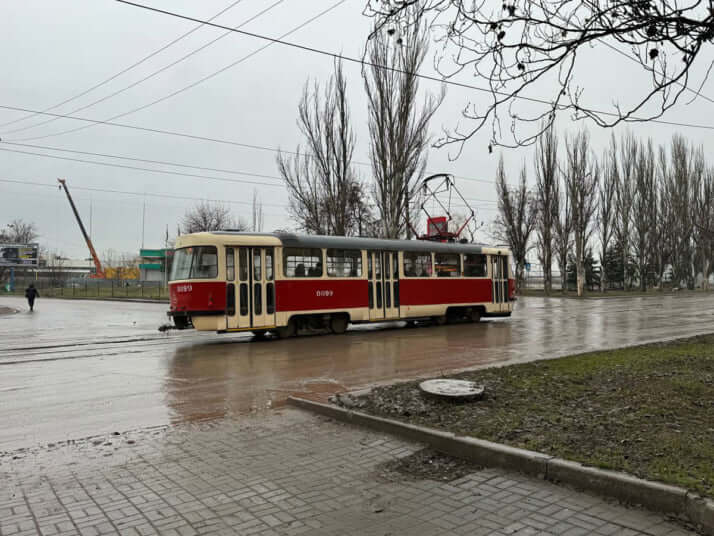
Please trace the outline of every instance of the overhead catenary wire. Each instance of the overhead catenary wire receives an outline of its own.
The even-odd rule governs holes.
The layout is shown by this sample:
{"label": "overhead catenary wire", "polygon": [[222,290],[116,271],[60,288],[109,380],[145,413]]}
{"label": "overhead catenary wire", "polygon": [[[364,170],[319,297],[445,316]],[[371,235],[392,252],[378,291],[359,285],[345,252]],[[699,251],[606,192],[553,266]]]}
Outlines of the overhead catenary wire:
{"label": "overhead catenary wire", "polygon": [[[229,31],[227,31],[205,44],[195,49],[176,60],[132,83],[105,96],[70,111],[69,114],[73,114],[85,110],[119,95],[155,77],[189,58],[227,36],[233,33]],[[250,23],[284,2],[286,0],[278,0],[259,12],[236,27],[240,28]],[[42,122],[11,130],[4,133],[6,135],[15,133],[41,126],[59,120],[59,118],[50,118]],[[115,116],[115,118],[121,117],[144,108],[143,107]],[[161,101],[160,99],[146,106],[150,106]],[[236,63],[236,64],[247,59],[247,57]],[[51,134],[50,136],[59,135],[57,134]],[[34,137],[29,139],[38,139]],[[185,89],[178,92],[177,93],[184,91]]]}
{"label": "overhead catenary wire", "polygon": [[[280,37],[276,38],[253,32],[237,29],[231,29],[226,26],[178,13],[127,0],[114,0],[117,2],[149,11],[189,21],[200,22],[213,27],[233,31],[240,34],[320,55],[327,56],[334,59],[339,59],[364,66],[368,66],[409,75],[443,84],[504,96],[550,106],[552,103],[544,99],[511,94],[452,80],[415,72],[410,72],[397,68],[373,63],[366,60],[343,55],[307,45],[285,41]],[[714,125],[703,125],[673,122],[660,119],[648,119],[649,122],[682,127],[714,130]],[[620,117],[616,113],[592,109],[596,113],[612,117]]]}
{"label": "overhead catenary wire", "polygon": [[[215,199],[197,196],[184,196],[170,193],[152,192],[142,192],[103,188],[93,187],[86,187],[73,185],[71,189],[103,193],[120,194],[135,196],[145,196],[161,198],[176,199],[194,201],[204,201],[218,203],[238,204],[241,205],[252,206],[252,201],[242,201],[227,199]],[[4,178],[0,178],[0,182],[7,183],[33,186],[57,188],[57,183],[50,184],[29,180],[25,180]],[[260,202],[262,206],[282,208],[282,209],[289,208],[289,204],[265,203]],[[481,210],[497,210],[492,207],[475,207]]]}
{"label": "overhead catenary wire", "polygon": [[[195,140],[241,147],[247,149],[294,155],[298,152],[271,147],[206,136],[197,135],[188,133],[121,123],[105,120],[99,120],[88,118],[35,110],[27,108],[0,104],[0,109],[30,112],[46,115],[61,117],[69,119],[115,127],[136,130],[154,134],[166,135]],[[458,175],[453,175],[454,177],[470,181],[494,184],[493,180],[482,179]],[[372,167],[370,162],[354,161],[356,165]],[[18,142],[8,141],[0,139],[0,141],[7,144],[12,143],[19,144]]]}
{"label": "overhead catenary wire", "polygon": [[[90,164],[116,168],[171,175],[225,182],[273,187],[284,187],[285,184],[260,182],[203,175],[185,173],[175,171],[146,168],[106,162],[87,160],[76,158],[25,151],[0,147],[0,151],[8,152],[32,156],[69,161],[86,164]],[[279,179],[279,177],[272,177]]]}
{"label": "overhead catenary wire", "polygon": [[134,157],[130,156],[88,151],[51,146],[10,142],[0,142],[0,146],[5,145],[61,152],[116,159],[153,164],[165,165],[182,168],[216,172],[228,174],[242,175],[283,181],[281,177],[270,175],[260,174],[252,172],[229,169],[193,165],[163,160],[158,160]]}
{"label": "overhead catenary wire", "polygon": [[[181,164],[165,161],[153,160],[85,151],[78,151],[39,145],[10,143],[6,142],[5,145],[38,148],[55,151],[60,151],[102,157],[182,167],[194,169],[201,169],[263,178],[280,181],[280,183],[266,183],[195,174],[175,172],[173,171],[115,164],[93,160],[88,160],[76,158],[5,148],[0,143],[0,151],[32,156],[63,160],[74,162],[141,171],[181,176],[200,179],[274,187],[285,187],[284,182],[281,177],[234,170],[226,170]],[[465,199],[475,202],[496,203],[496,200],[470,198]]]}
{"label": "overhead catenary wire", "polygon": [[[146,109],[172,98],[216,76],[253,57],[274,44],[272,42],[250,53],[220,69],[166,95],[143,105],[110,117],[107,119],[111,121],[130,115]],[[347,0],[338,0],[338,1],[302,23],[281,35],[281,39],[298,31],[327,14],[345,2]],[[18,141],[29,141],[47,138],[77,132],[91,127],[94,125],[82,125],[84,126],[44,135],[21,138],[14,138]],[[233,31],[241,32],[243,31],[236,28],[224,27],[229,33]]]}
{"label": "overhead catenary wire", "polygon": [[[200,29],[205,25],[201,23],[190,30],[182,34],[168,43],[160,47],[132,64],[100,82],[84,90],[79,93],[45,109],[45,112],[53,110],[78,99],[107,84],[115,79],[139,66],[147,61],[175,44]],[[37,111],[5,123],[0,123],[0,127],[3,127],[20,122],[38,115]],[[236,0],[207,20],[211,21],[214,20],[234,7],[243,0]]]}
{"label": "overhead catenary wire", "polygon": [[[212,199],[203,197],[189,196],[184,196],[167,193],[127,191],[123,190],[93,187],[87,187],[72,185],[72,190],[78,190],[95,192],[116,194],[120,194],[143,197],[143,196],[194,201],[203,201],[217,203],[226,203],[252,206],[252,201],[242,201],[227,199]],[[58,188],[56,183],[51,184],[27,180],[0,178],[0,182],[15,184],[21,184],[42,187]],[[263,206],[267,206],[281,208],[288,208],[287,204],[261,203]]]}

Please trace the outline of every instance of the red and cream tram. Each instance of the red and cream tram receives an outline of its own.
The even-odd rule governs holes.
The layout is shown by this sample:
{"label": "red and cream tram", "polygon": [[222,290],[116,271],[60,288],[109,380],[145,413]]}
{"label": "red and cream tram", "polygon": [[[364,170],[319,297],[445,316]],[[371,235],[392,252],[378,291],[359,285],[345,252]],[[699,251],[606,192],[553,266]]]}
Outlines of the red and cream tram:
{"label": "red and cream tram", "polygon": [[221,332],[250,331],[260,334],[270,331],[281,337],[293,336],[302,327],[327,328],[336,333],[344,333],[349,323],[431,319],[438,323],[464,318],[476,321],[485,316],[508,316],[512,313],[515,287],[509,266],[509,250],[468,244],[422,241],[297,235],[289,233],[250,233],[218,231],[180,236],[177,241],[170,281],[170,315],[179,329],[193,325],[196,329]]}

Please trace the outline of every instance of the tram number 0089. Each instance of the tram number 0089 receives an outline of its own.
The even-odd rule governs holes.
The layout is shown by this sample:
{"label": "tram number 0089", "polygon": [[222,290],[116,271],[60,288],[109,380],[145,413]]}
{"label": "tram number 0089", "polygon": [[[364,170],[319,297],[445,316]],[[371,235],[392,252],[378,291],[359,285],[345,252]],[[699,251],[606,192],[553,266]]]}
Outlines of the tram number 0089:
{"label": "tram number 0089", "polygon": [[316,296],[319,297],[329,297],[333,296],[333,291],[331,290],[317,290],[316,292]]}

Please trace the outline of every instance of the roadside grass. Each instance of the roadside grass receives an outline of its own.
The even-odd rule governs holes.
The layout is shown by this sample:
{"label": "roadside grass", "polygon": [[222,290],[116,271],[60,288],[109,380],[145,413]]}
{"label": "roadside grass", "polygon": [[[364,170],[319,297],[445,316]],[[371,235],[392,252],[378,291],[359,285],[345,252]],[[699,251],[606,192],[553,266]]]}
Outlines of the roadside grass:
{"label": "roadside grass", "polygon": [[[584,295],[579,299],[593,299],[623,297],[641,297],[671,295],[674,296],[686,296],[699,295],[711,292],[713,290],[698,289],[694,290],[682,289],[676,290],[669,288],[664,289],[649,289],[644,292],[638,289],[626,290],[609,290],[604,293],[598,290],[585,290]],[[579,298],[576,291],[570,290],[563,292],[558,289],[552,290],[550,294],[546,295],[543,289],[522,289],[517,292],[521,296],[553,297],[554,298]]]}
{"label": "roadside grass", "polygon": [[482,401],[457,403],[424,397],[413,382],[378,388],[358,400],[365,412],[540,452],[598,467],[624,471],[642,478],[674,484],[714,498],[714,334],[676,341],[586,354],[458,374],[452,377],[473,381],[485,386],[486,396]]}
{"label": "roadside grass", "polygon": [[[39,288],[40,298],[50,297],[70,299],[74,298],[81,299],[87,298],[94,299],[156,299],[168,301],[167,291],[165,288],[153,287],[139,287],[135,286],[125,287],[117,286],[113,288],[109,287],[99,287],[90,285],[73,288]],[[24,289],[13,292],[0,294],[0,296],[4,295],[17,296],[24,296]]]}

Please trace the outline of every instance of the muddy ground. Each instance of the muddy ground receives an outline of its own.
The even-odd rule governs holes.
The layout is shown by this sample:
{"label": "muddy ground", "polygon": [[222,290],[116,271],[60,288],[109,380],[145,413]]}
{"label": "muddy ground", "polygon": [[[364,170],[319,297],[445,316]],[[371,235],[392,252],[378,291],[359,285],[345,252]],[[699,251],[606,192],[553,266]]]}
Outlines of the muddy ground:
{"label": "muddy ground", "polygon": [[596,466],[625,471],[640,477],[675,484],[714,497],[714,334],[667,343],[662,343],[464,373],[452,377],[475,382],[485,387],[485,397],[480,401],[456,402],[424,396],[418,388],[418,381],[373,389],[370,394],[355,398],[342,396],[333,398],[335,402],[373,414],[554,455]]}

